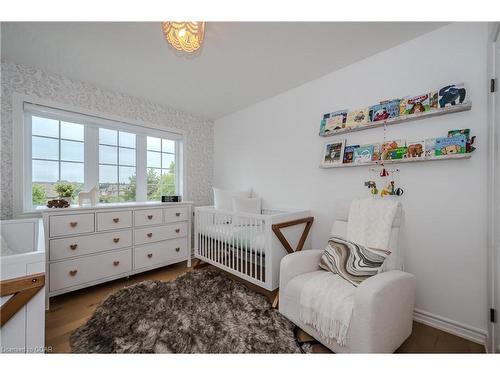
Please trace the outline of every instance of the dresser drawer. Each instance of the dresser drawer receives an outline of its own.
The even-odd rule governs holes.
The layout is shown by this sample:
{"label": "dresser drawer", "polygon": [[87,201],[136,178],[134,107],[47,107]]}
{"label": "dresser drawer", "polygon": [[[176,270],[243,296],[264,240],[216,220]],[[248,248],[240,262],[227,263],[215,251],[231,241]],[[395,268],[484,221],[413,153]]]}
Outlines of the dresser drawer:
{"label": "dresser drawer", "polygon": [[179,238],[181,239],[176,239],[139,246],[134,249],[134,269],[140,269],[171,261],[186,259],[188,254],[188,243],[187,238]]}
{"label": "dresser drawer", "polygon": [[184,206],[179,206],[181,207],[176,207],[168,208],[164,209],[164,213],[165,223],[175,222],[180,221],[184,221],[189,219],[188,216],[189,212],[188,207]]}
{"label": "dresser drawer", "polygon": [[118,211],[116,212],[107,212],[97,213],[97,231],[114,230],[124,228],[128,228],[132,227],[132,211]]}
{"label": "dresser drawer", "polygon": [[162,209],[160,208],[158,209],[136,210],[134,213],[135,226],[142,226],[159,224],[163,224]]}
{"label": "dresser drawer", "polygon": [[49,223],[50,229],[49,229],[51,237],[79,234],[85,233],[89,233],[94,231],[94,213],[86,213],[84,214],[77,214],[63,215],[51,216]]}
{"label": "dresser drawer", "polygon": [[119,250],[108,253],[94,255],[76,259],[63,261],[50,264],[50,291],[55,291],[75,286],[89,282],[129,272],[131,271],[132,259],[131,249]]}
{"label": "dresser drawer", "polygon": [[184,237],[187,235],[187,222],[180,222],[178,223],[154,227],[135,229],[135,244],[144,244],[154,242],[162,241],[175,238]]}
{"label": "dresser drawer", "polygon": [[57,260],[100,252],[110,250],[132,246],[132,230],[125,231],[119,231],[81,236],[77,236],[69,238],[56,239],[50,240],[49,248],[50,260]]}

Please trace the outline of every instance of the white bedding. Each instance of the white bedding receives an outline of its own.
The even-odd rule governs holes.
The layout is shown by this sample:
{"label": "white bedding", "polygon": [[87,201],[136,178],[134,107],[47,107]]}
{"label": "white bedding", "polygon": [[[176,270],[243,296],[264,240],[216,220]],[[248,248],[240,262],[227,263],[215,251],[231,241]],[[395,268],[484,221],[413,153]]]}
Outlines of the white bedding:
{"label": "white bedding", "polygon": [[261,226],[242,226],[230,224],[212,224],[198,229],[199,233],[205,236],[221,241],[225,242],[237,248],[241,248],[256,251],[259,253],[264,250],[265,244],[265,237],[264,232]]}

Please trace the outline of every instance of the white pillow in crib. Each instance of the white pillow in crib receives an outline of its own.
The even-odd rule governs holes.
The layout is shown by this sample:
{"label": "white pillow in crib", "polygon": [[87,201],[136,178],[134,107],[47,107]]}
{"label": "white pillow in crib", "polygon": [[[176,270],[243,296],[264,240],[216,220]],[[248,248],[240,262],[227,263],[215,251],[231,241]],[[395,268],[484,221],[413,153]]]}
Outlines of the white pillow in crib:
{"label": "white pillow in crib", "polygon": [[233,211],[233,198],[250,198],[251,194],[251,190],[241,191],[232,191],[224,190],[213,187],[214,197],[214,207],[217,209],[229,211]]}
{"label": "white pillow in crib", "polygon": [[0,234],[0,238],[1,254],[3,256],[13,255],[15,254],[10,248],[6,240]]}
{"label": "white pillow in crib", "polygon": [[[234,197],[233,200],[233,210],[237,213],[244,213],[255,214],[260,215],[262,207],[262,198],[244,198]],[[255,225],[255,220],[242,218],[241,219],[236,216],[233,220],[233,225]]]}

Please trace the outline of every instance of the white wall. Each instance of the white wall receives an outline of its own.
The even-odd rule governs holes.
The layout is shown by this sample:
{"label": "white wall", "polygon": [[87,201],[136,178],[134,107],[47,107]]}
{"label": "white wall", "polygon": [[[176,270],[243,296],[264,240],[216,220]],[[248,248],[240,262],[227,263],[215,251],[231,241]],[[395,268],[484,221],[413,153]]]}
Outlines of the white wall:
{"label": "white wall", "polygon": [[[367,106],[383,99],[421,93],[451,83],[465,82],[473,106],[471,111],[388,127],[387,138],[412,140],[445,135],[449,129],[470,128],[477,137],[477,150],[471,159],[399,165],[401,185],[406,192],[402,199],[406,217],[400,243],[406,254],[406,269],[418,278],[416,308],[481,332],[486,329],[486,179],[487,145],[486,98],[487,92],[486,59],[487,25],[467,23],[450,25],[391,49],[216,121],[215,126],[214,182],[216,186],[227,188],[253,188],[270,206],[312,208],[315,218],[312,233],[313,247],[324,248],[334,216],[334,202],[339,199],[367,196],[369,191],[362,184],[369,176],[368,167],[333,169],[326,170],[318,168],[324,138],[318,137],[319,123],[322,113],[340,109]],[[384,131],[380,128],[346,135],[349,144],[381,142]]]}

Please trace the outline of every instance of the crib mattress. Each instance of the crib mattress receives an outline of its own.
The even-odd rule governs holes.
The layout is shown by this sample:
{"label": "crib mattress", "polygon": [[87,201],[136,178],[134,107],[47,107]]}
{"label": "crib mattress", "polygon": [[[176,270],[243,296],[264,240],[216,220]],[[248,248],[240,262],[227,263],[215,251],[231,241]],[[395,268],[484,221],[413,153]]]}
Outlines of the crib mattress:
{"label": "crib mattress", "polygon": [[207,237],[227,243],[233,247],[248,251],[256,251],[257,253],[264,252],[265,244],[265,236],[261,226],[241,226],[230,224],[213,224],[204,227],[198,231],[199,233]]}

